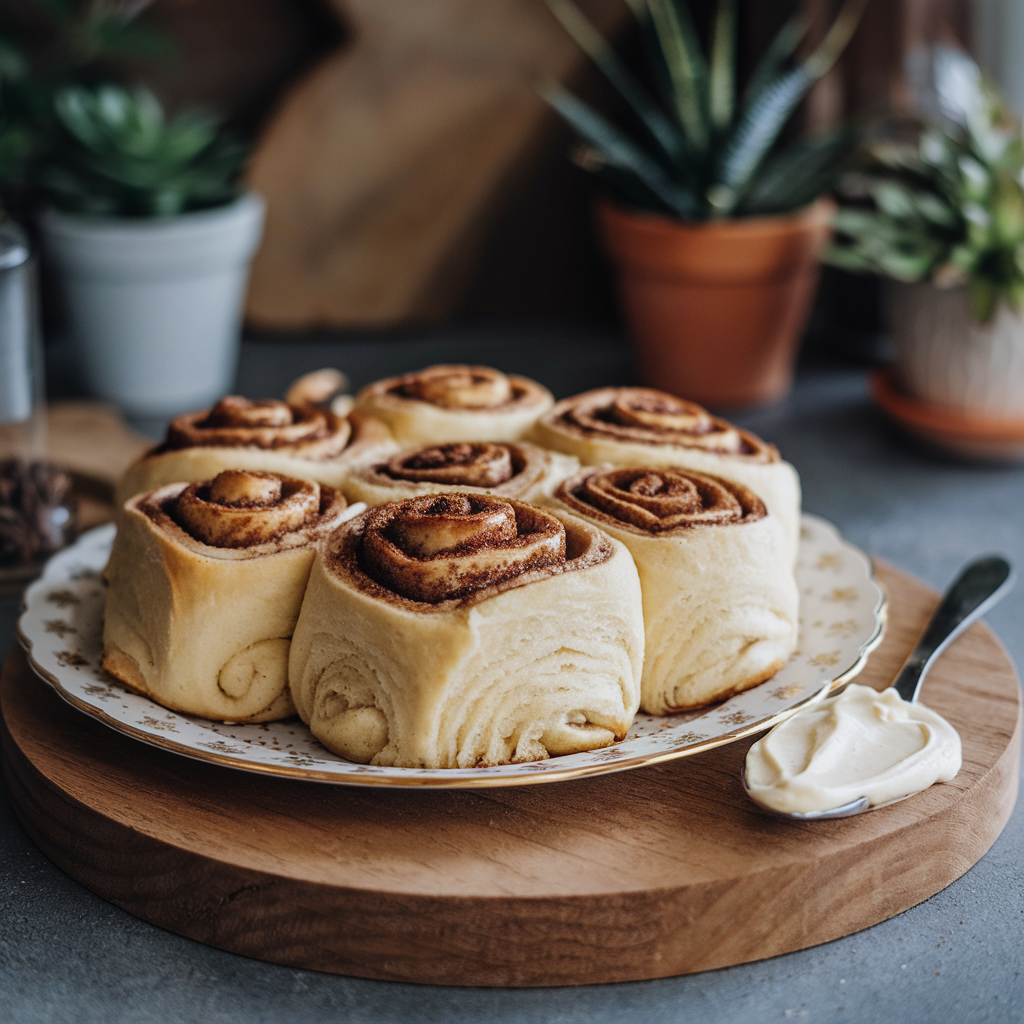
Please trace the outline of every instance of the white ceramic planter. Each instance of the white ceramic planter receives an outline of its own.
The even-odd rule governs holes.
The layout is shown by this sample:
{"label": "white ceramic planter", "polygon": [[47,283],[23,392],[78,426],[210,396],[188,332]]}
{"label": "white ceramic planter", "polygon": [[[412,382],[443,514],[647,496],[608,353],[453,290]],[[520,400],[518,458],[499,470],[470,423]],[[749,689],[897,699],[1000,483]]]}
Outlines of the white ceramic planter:
{"label": "white ceramic planter", "polygon": [[41,224],[45,251],[62,280],[71,328],[87,385],[95,396],[114,403],[129,415],[148,417],[171,415],[207,405],[231,389],[236,369],[242,308],[250,261],[260,241],[265,207],[262,198],[249,193],[228,206],[166,218],[140,219],[99,219],[46,211]]}
{"label": "white ceramic planter", "polygon": [[893,284],[887,297],[891,338],[895,348],[897,374],[909,394],[923,401],[964,415],[1021,421],[1024,417],[1024,318],[1002,303],[989,325],[977,325],[970,313],[966,288],[942,290],[928,284]]}

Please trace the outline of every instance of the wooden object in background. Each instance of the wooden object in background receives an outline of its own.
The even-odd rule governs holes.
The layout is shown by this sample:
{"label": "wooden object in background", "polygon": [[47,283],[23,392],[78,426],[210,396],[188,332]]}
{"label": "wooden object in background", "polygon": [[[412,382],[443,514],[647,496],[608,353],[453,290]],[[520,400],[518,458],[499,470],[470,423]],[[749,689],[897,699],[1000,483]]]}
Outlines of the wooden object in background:
{"label": "wooden object in background", "polygon": [[109,521],[113,516],[114,487],[124,469],[153,442],[131,429],[114,409],[95,402],[81,400],[53,402],[47,405],[47,458],[53,464],[70,472],[73,478],[79,530],[84,531]]}
{"label": "wooden object in background", "polygon": [[49,403],[47,411],[47,456],[50,462],[75,474],[93,479],[113,488],[125,468],[154,443],[131,429],[112,408],[85,400]]}
{"label": "wooden object in background", "polygon": [[[269,200],[265,240],[253,266],[246,317],[257,326],[291,329],[315,326],[378,326],[440,317],[455,308],[510,180],[533,158],[549,115],[530,85],[544,76],[565,79],[585,60],[540,0],[331,0],[351,31],[349,46],[325,60],[289,92],[266,127],[250,168],[249,183]],[[621,0],[590,0],[582,4],[606,32],[629,12]]]}
{"label": "wooden object in background", "polygon": [[[955,780],[885,809],[844,820],[799,824],[766,817],[744,798],[738,775],[748,743],[738,743],[675,762],[581,781],[501,790],[443,792],[346,788],[261,777],[195,762],[123,737],[71,708],[31,672],[20,650],[9,657],[0,689],[4,769],[14,809],[31,837],[54,862],[91,890],[148,921],[214,946],[282,964],[387,980],[490,986],[561,985],[654,978],[747,962],[824,942],[892,917],[945,887],[982,857],[1009,818],[1017,794],[1022,700],[1012,664],[987,626],[978,623],[945,652],[924,684],[923,700],[955,724],[964,740],[964,768]],[[891,680],[939,598],[894,568],[878,569],[891,597],[888,633],[859,680],[879,688]]]}

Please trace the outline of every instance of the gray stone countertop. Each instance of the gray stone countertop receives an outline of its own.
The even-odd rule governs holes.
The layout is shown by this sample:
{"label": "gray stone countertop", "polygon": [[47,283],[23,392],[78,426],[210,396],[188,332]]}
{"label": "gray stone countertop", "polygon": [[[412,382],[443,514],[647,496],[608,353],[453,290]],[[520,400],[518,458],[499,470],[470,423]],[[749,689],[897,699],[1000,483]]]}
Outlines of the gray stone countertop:
{"label": "gray stone countertop", "polygon": [[[15,1022],[132,1022],[348,1022],[352,1024],[468,1021],[496,1024],[604,1024],[610,1022],[733,1024],[797,1021],[1016,1023],[1024,1012],[1024,810],[1020,806],[988,854],[959,880],[923,904],[867,930],[828,944],[762,962],[679,978],[584,988],[513,990],[434,988],[353,979],[270,965],[212,949],[148,925],[93,895],[58,870],[28,841],[4,797],[0,799],[0,1020]],[[848,539],[939,588],[946,585],[963,562],[982,553],[1000,552],[1024,568],[1024,468],[967,465],[931,453],[906,440],[871,408],[862,371],[818,368],[802,372],[792,397],[775,407],[734,417],[775,444],[801,472],[806,509],[836,522]],[[553,332],[543,335],[510,332],[367,341],[249,342],[243,356],[238,390],[254,396],[280,394],[294,375],[325,365],[341,366],[356,384],[442,360],[482,362],[545,381],[557,395],[629,379],[628,355],[615,341]],[[1018,664],[1024,663],[1024,585],[989,614],[989,621]],[[12,643],[16,602],[0,602],[0,651]]]}

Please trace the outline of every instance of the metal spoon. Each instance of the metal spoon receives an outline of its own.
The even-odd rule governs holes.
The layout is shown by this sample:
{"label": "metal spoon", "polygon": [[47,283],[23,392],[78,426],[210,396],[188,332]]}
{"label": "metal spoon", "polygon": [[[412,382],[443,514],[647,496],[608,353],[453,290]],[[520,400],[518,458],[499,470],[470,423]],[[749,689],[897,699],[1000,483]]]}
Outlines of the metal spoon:
{"label": "metal spoon", "polygon": [[[907,659],[891,685],[903,699],[909,702],[916,701],[925,676],[935,661],[948,644],[1004,597],[1013,587],[1015,580],[1010,564],[1000,556],[989,556],[970,563],[948,589],[917,644]],[[866,796],[825,811],[783,812],[759,804],[749,791],[744,767],[741,777],[746,794],[763,810],[776,816],[793,820],[808,821],[847,817],[898,802],[894,800],[872,806]]]}

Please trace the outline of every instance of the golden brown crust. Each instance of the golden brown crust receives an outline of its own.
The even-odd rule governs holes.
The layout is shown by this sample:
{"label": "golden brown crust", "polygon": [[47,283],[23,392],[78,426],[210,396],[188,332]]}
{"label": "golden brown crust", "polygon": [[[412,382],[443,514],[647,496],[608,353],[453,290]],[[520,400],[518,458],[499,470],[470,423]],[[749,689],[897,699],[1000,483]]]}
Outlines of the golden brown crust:
{"label": "golden brown crust", "polygon": [[[137,508],[160,528],[203,548],[262,555],[287,547],[294,547],[316,542],[331,529],[347,504],[342,494],[332,488],[312,482],[268,473],[229,470],[221,472],[214,480],[190,484],[172,484],[146,495],[137,496],[128,506]],[[231,503],[216,500],[229,487],[238,497]],[[263,500],[252,500],[252,494],[263,494]],[[251,489],[245,492],[246,481]]]}
{"label": "golden brown crust", "polygon": [[347,577],[361,590],[381,600],[419,611],[440,611],[476,603],[505,591],[555,575],[596,565],[611,557],[613,546],[606,536],[589,525],[555,515],[524,502],[487,495],[451,493],[407,499],[372,509],[350,521],[332,536],[324,553],[329,571]]}
{"label": "golden brown crust", "polygon": [[555,496],[572,510],[606,524],[641,534],[670,534],[699,527],[741,524],[757,521],[767,514],[766,506],[749,488],[713,475],[666,467],[587,468],[562,483]]}
{"label": "golden brown crust", "polygon": [[[270,543],[311,523],[320,515],[321,484],[255,471],[225,470],[211,481],[189,484],[175,499],[170,513],[177,523],[195,539],[218,548],[241,548]],[[339,498],[343,509],[344,498]]]}
{"label": "golden brown crust", "polygon": [[497,412],[507,411],[519,406],[546,400],[547,392],[533,381],[513,375],[508,376],[490,367],[459,364],[440,364],[418,371],[383,380],[364,388],[359,396],[383,396],[426,404],[449,410],[474,412],[483,410]]}
{"label": "golden brown crust", "polygon": [[605,388],[584,393],[559,402],[540,422],[577,436],[634,444],[678,446],[733,456],[756,462],[777,462],[780,458],[777,449],[750,432],[739,429],[725,420],[713,416],[700,406],[664,392],[648,388]]}
{"label": "golden brown crust", "polygon": [[351,440],[352,426],[346,419],[312,405],[292,405],[273,399],[251,400],[236,396],[226,396],[211,409],[182,415],[171,421],[162,450],[175,450],[194,447],[251,448],[286,451],[295,456],[312,460],[320,460],[335,457],[347,447]]}

